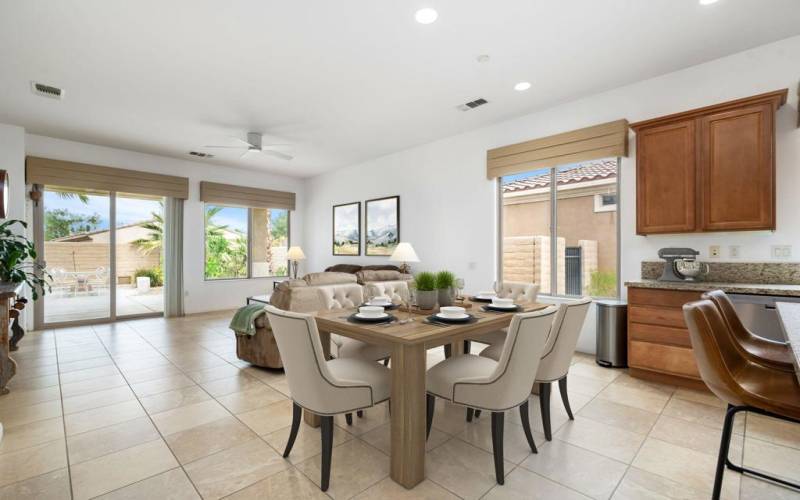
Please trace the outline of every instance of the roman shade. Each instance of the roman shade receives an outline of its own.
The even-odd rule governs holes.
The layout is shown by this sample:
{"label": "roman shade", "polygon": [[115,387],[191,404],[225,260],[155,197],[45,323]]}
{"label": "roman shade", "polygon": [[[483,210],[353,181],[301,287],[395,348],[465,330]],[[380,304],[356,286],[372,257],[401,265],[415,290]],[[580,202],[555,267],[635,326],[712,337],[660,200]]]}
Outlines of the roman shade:
{"label": "roman shade", "polygon": [[624,119],[607,123],[489,150],[487,154],[487,178],[491,179],[524,172],[540,168],[549,167],[602,158],[627,156],[627,144],[628,122]]}
{"label": "roman shade", "polygon": [[200,200],[207,203],[239,206],[253,208],[279,208],[291,210],[295,210],[295,193],[249,187],[224,184],[202,181],[200,185]]}
{"label": "roman shade", "polygon": [[84,189],[91,189],[186,199],[188,198],[189,182],[188,178],[110,167],[28,156],[26,160],[26,183]]}

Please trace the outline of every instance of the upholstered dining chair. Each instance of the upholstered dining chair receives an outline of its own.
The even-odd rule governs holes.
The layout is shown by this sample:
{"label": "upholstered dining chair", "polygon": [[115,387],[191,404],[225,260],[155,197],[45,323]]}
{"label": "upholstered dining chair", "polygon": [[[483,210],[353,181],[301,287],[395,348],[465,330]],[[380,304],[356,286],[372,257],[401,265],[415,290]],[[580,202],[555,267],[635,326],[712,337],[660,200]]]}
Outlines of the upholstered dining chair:
{"label": "upholstered dining chair", "polygon": [[291,431],[283,456],[288,458],[299,430],[303,408],[321,416],[322,453],[321,458],[321,490],[326,491],[329,485],[332,451],[333,427],[333,415],[345,414],[371,407],[389,399],[391,382],[389,369],[377,363],[353,358],[338,358],[329,361],[325,359],[316,323],[311,315],[284,311],[268,305],[266,310],[282,359],[293,402],[293,411]]}
{"label": "upholstered dining chair", "polygon": [[516,314],[511,322],[499,360],[467,354],[446,359],[430,368],[427,373],[427,434],[429,435],[433,419],[436,397],[441,398],[456,404],[491,411],[491,427],[496,480],[500,484],[504,483],[503,439],[504,412],[518,407],[524,431],[532,453],[538,453],[531,432],[528,411],[528,400],[536,372],[556,311],[554,306],[543,310],[529,313]]}
{"label": "upholstered dining chair", "polygon": [[[570,420],[575,420],[569,403],[567,389],[567,376],[585,318],[592,300],[588,297],[572,300],[559,304],[557,313],[554,318],[553,325],[545,347],[535,377],[535,381],[539,386],[539,399],[545,436],[548,441],[552,440],[552,432],[550,408],[551,383],[557,381],[563,404]],[[481,351],[480,356],[498,360],[502,353],[503,344],[494,344]],[[468,411],[468,421],[470,416]]]}
{"label": "upholstered dining chair", "polygon": [[700,298],[710,300],[717,308],[737,342],[733,344],[746,357],[752,357],[777,369],[794,372],[793,357],[790,346],[786,343],[772,340],[761,337],[750,331],[742,322],[732,302],[725,292],[721,290],[715,290],[704,293]]}
{"label": "upholstered dining chair", "polygon": [[689,331],[692,348],[701,378],[713,393],[728,405],[723,425],[712,498],[720,498],[724,470],[726,466],[732,470],[776,482],[800,490],[800,485],[731,463],[728,455],[735,414],[743,411],[752,412],[800,424],[800,387],[796,374],[776,368],[771,364],[755,357],[746,355],[744,350],[737,346],[737,337],[729,327],[720,311],[711,300],[700,300],[683,305],[683,312]]}

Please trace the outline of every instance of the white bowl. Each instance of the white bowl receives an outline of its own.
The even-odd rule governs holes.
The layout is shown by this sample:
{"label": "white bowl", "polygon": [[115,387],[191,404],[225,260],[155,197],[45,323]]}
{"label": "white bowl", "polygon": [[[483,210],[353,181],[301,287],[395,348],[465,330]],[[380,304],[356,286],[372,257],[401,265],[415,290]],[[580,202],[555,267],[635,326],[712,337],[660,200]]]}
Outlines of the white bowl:
{"label": "white bowl", "polygon": [[497,307],[501,307],[508,308],[514,307],[514,301],[510,298],[506,298],[494,297],[492,300],[492,305]]}
{"label": "white bowl", "polygon": [[490,299],[495,297],[497,292],[493,291],[481,291],[476,294],[477,299],[478,298],[483,299]]}
{"label": "white bowl", "polygon": [[383,307],[379,306],[363,306],[359,308],[359,314],[363,317],[371,318],[375,318],[382,317],[385,313]]}
{"label": "white bowl", "polygon": [[461,307],[453,306],[446,306],[444,307],[440,307],[439,315],[446,318],[463,318],[465,315],[465,308]]}
{"label": "white bowl", "polygon": [[369,304],[376,306],[381,306],[390,305],[391,301],[390,297],[386,296],[377,296],[370,299]]}

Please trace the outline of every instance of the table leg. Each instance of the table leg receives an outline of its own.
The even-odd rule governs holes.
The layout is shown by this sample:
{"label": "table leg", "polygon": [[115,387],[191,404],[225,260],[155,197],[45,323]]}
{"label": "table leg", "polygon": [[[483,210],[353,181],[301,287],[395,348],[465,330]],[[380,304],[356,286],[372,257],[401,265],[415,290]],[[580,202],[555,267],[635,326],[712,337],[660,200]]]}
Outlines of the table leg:
{"label": "table leg", "polygon": [[[326,359],[330,359],[330,332],[319,331],[319,335],[323,350]],[[319,416],[307,410],[304,410],[304,420],[306,424],[313,428],[318,428],[321,424],[321,420]]]}
{"label": "table leg", "polygon": [[426,350],[422,344],[416,345],[396,345],[392,351],[391,426],[391,479],[403,486],[410,489],[424,480],[424,473],[426,420],[425,386],[426,364]]}

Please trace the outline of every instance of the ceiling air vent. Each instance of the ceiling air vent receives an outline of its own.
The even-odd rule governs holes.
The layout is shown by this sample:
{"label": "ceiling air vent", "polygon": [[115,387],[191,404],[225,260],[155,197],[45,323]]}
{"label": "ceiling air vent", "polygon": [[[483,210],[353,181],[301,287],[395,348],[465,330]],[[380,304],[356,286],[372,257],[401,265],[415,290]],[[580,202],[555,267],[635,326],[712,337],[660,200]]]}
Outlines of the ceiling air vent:
{"label": "ceiling air vent", "polygon": [[201,158],[212,158],[215,156],[212,154],[194,151],[190,151],[188,154],[192,156],[198,157]]}
{"label": "ceiling air vent", "polygon": [[36,82],[31,81],[31,86],[32,92],[37,95],[38,95],[59,100],[63,98],[64,93],[63,89],[57,87]]}
{"label": "ceiling air vent", "polygon": [[459,104],[458,109],[462,111],[467,111],[471,110],[488,103],[487,99],[481,98],[477,99],[460,105]]}

